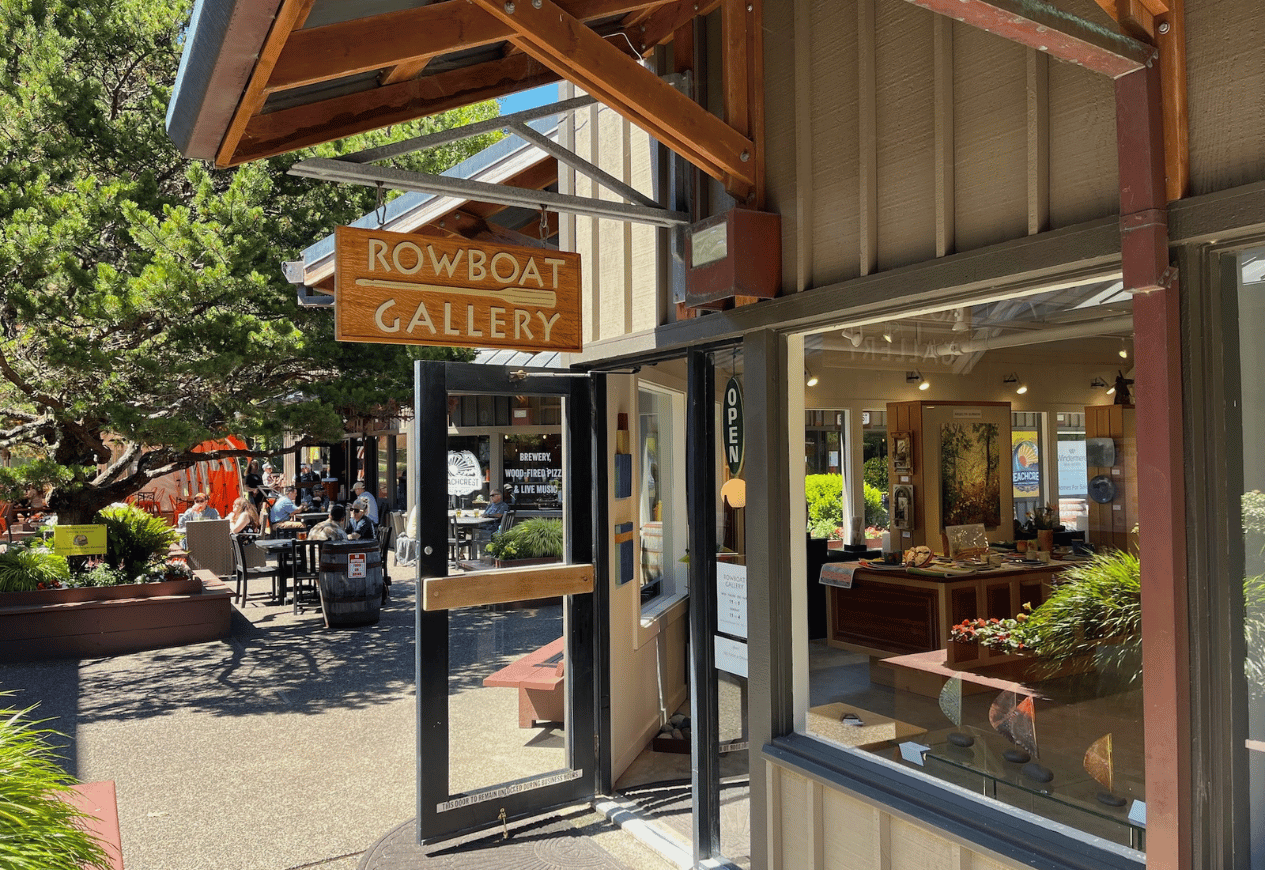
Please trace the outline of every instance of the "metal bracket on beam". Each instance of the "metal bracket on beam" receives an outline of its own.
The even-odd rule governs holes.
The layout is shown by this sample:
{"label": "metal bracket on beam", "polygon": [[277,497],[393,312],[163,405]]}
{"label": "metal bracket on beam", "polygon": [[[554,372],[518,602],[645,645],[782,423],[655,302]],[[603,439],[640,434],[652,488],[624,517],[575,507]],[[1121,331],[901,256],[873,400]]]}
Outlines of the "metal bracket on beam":
{"label": "metal bracket on beam", "polygon": [[[333,160],[322,158],[300,161],[289,170],[291,175],[434,194],[512,206],[520,206],[669,227],[688,224],[688,215],[665,208],[649,197],[527,125],[529,121],[571,112],[597,103],[596,98],[585,95],[562,101],[341,156]],[[497,130],[507,130],[635,205],[487,183],[430,174],[367,166],[371,163],[446,144]],[[677,88],[689,88],[689,75],[671,74],[661,77]]]}
{"label": "metal bracket on beam", "polygon": [[294,164],[289,174],[329,181],[359,184],[370,187],[382,186],[396,190],[413,191],[506,205],[540,209],[668,227],[689,224],[689,214],[664,208],[567,195],[545,190],[534,190],[452,177],[406,171],[391,167],[370,166],[323,158],[313,158]]}

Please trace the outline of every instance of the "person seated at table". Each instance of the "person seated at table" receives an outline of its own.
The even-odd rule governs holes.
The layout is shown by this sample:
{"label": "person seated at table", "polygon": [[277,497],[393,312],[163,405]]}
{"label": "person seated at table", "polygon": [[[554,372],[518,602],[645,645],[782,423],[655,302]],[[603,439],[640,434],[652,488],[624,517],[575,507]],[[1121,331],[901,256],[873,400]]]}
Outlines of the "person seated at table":
{"label": "person seated at table", "polygon": [[493,488],[489,494],[489,502],[481,516],[485,518],[499,520],[507,511],[509,506],[504,502],[503,497],[502,490],[498,488]]}
{"label": "person seated at table", "polygon": [[304,491],[301,503],[304,511],[317,512],[326,511],[330,505],[323,487],[319,482],[314,484],[308,489]]}
{"label": "person seated at table", "polygon": [[259,514],[247,495],[241,495],[234,501],[228,517],[230,524],[230,533],[235,534],[246,532],[259,532],[261,527]]}
{"label": "person seated at table", "polygon": [[376,539],[376,527],[368,515],[370,499],[362,496],[351,505],[351,523],[347,539],[354,540],[371,540]]}
{"label": "person seated at table", "polygon": [[[199,492],[194,495],[192,505],[179,516],[177,524],[182,533],[186,528],[187,523],[191,521],[212,520],[221,518],[217,510],[209,504],[208,496],[204,493]],[[187,538],[182,536],[180,547],[187,547]]]}
{"label": "person seated at table", "polygon": [[346,510],[342,504],[333,504],[329,509],[328,518],[315,525],[308,533],[308,540],[329,541],[340,541],[347,540],[348,536],[344,528],[346,517]]}
{"label": "person seated at table", "polygon": [[301,510],[295,500],[298,494],[296,487],[291,486],[286,488],[284,494],[278,498],[271,508],[269,514],[270,523],[274,524],[289,521],[293,515]]}
{"label": "person seated at table", "polygon": [[300,467],[300,471],[295,480],[295,485],[302,491],[307,491],[315,484],[320,484],[320,477],[312,469],[309,463],[302,463]]}
{"label": "person seated at table", "polygon": [[377,501],[368,494],[366,485],[363,480],[357,480],[353,486],[353,501],[363,500],[366,505],[366,516],[376,525],[380,521],[379,517]]}

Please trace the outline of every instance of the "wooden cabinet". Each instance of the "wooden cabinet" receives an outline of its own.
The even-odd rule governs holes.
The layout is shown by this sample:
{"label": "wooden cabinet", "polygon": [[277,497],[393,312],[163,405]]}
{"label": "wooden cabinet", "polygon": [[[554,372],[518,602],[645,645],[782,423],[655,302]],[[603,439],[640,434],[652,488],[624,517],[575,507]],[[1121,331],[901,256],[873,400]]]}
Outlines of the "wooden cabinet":
{"label": "wooden cabinet", "polygon": [[[1134,406],[1129,405],[1086,406],[1085,419],[1087,474],[1089,484],[1088,541],[1098,547],[1104,546],[1136,552],[1138,544],[1135,529],[1138,519],[1136,426]],[[1112,450],[1106,452],[1094,449],[1094,439],[1110,439]],[[1110,488],[1102,483],[1103,479],[1110,482]],[[1099,501],[1109,494],[1110,500]],[[1104,462],[1108,457],[1112,460],[1109,465]]]}
{"label": "wooden cabinet", "polygon": [[907,572],[857,568],[851,589],[827,587],[830,645],[880,657],[947,649],[950,664],[963,664],[990,657],[988,651],[974,644],[954,644],[949,641],[951,625],[974,617],[999,618],[1014,617],[1026,602],[1036,607],[1047,598],[1052,579],[1061,568],[1055,565],[1029,570],[998,571],[943,578],[912,574]]}

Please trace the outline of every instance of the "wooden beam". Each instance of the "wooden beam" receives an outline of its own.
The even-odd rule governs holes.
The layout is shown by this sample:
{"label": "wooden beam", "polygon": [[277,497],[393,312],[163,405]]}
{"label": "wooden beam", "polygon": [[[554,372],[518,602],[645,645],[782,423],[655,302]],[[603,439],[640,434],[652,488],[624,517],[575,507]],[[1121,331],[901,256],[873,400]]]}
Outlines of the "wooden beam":
{"label": "wooden beam", "polygon": [[238,149],[224,165],[233,165],[270,156],[431,115],[556,81],[560,76],[530,56],[520,55],[513,58],[460,68],[422,78],[256,116],[249,123]]}
{"label": "wooden beam", "polygon": [[1185,32],[1184,0],[1170,0],[1171,12],[1157,19],[1156,27],[1160,61],[1165,153],[1166,197],[1169,202],[1181,199],[1187,194],[1190,174],[1188,95],[1187,80],[1187,58]]}
{"label": "wooden beam", "polygon": [[559,564],[512,570],[469,572],[450,576],[424,578],[423,582],[423,609],[428,611],[547,598],[563,595],[588,593],[593,591],[594,569],[592,565],[568,565]]}
{"label": "wooden beam", "polygon": [[748,30],[751,25],[746,0],[723,0],[721,15],[721,59],[724,117],[729,126],[744,136],[750,137],[749,86],[748,71],[750,62]]}
{"label": "wooden beam", "polygon": [[1153,59],[1154,51],[1150,46],[1069,15],[1039,0],[907,0],[913,4],[989,32],[1008,40],[1048,53],[1057,59],[1076,64],[1114,79],[1140,69]]}
{"label": "wooden beam", "polygon": [[[268,80],[268,89],[278,91],[380,69],[403,66],[418,72],[435,56],[506,41],[514,29],[466,1],[450,0],[440,3],[291,32]],[[652,9],[671,0],[563,0],[558,4],[576,19],[585,21]],[[384,83],[401,80],[404,74],[390,73]]]}
{"label": "wooden beam", "polygon": [[538,9],[534,0],[507,6],[497,0],[472,0],[477,5],[518,31],[512,42],[643,129],[664,144],[722,182],[738,200],[746,203],[755,186],[753,142],[630,58],[550,0],[541,0]]}
{"label": "wooden beam", "polygon": [[251,120],[258,114],[267,97],[266,84],[289,35],[298,23],[306,20],[314,0],[284,0],[258,58],[242,98],[229,124],[216,156],[215,164],[220,167],[231,165],[231,159]]}
{"label": "wooden beam", "polygon": [[[682,44],[676,33],[688,25],[698,16],[708,14],[719,5],[720,0],[712,0],[704,4],[695,3],[690,0],[679,0],[674,3],[660,7],[644,22],[637,32],[627,31],[635,44],[639,44],[643,56],[650,54],[657,46],[673,40],[676,50],[680,50]],[[692,56],[692,44],[689,50]]]}
{"label": "wooden beam", "polygon": [[1189,124],[1184,15],[1184,0],[1095,0],[1128,33],[1155,45],[1159,52],[1165,157],[1165,188],[1167,201],[1172,202],[1185,197],[1189,183]]}

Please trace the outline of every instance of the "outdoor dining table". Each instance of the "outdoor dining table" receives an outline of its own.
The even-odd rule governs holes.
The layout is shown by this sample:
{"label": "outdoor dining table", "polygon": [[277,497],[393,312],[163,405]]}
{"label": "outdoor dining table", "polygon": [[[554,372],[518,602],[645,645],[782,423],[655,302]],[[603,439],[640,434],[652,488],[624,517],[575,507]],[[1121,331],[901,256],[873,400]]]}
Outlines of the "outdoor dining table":
{"label": "outdoor dining table", "polygon": [[489,529],[500,522],[500,517],[485,517],[480,514],[472,515],[466,515],[461,512],[449,511],[449,517],[455,517],[459,530],[469,536],[474,548],[471,555],[475,558],[480,558],[482,554],[482,544],[486,542],[481,540],[473,535],[473,530],[482,527]]}
{"label": "outdoor dining table", "polygon": [[[319,560],[321,540],[282,538],[261,538],[254,541],[254,546],[277,557],[279,570],[278,587],[274,589],[273,603],[282,604],[286,603],[286,582],[294,578],[297,570],[304,573],[313,572]],[[292,563],[292,553],[296,555],[299,562],[297,566]]]}

